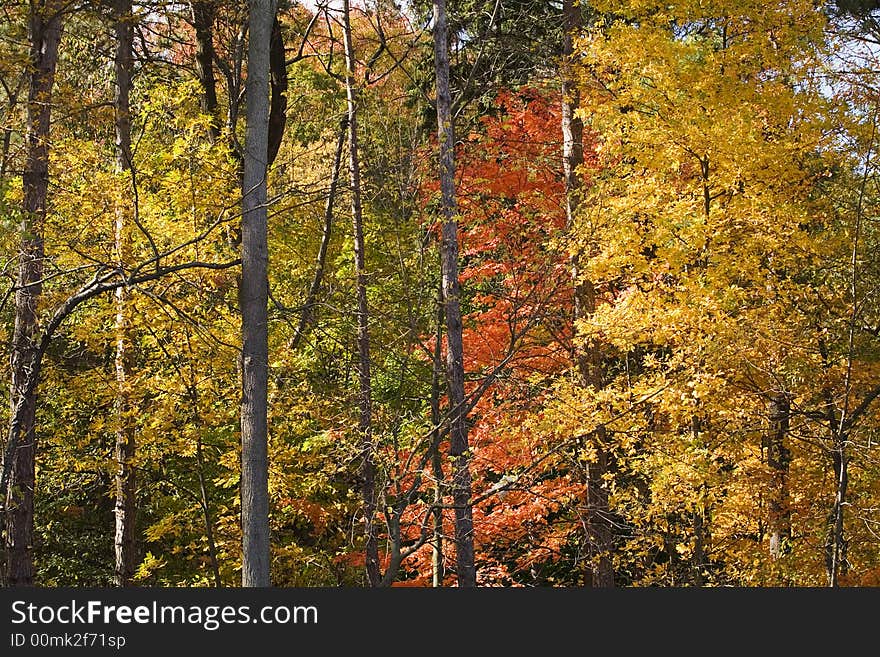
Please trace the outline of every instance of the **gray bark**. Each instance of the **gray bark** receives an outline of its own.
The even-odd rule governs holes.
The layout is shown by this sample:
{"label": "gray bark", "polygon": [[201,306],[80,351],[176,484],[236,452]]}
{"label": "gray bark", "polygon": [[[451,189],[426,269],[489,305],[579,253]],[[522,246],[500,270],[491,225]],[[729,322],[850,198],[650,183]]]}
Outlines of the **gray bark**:
{"label": "gray bark", "polygon": [[268,484],[268,434],[267,415],[268,393],[268,311],[267,166],[269,111],[269,51],[275,11],[275,0],[250,0],[246,121],[246,137],[243,161],[242,194],[242,269],[240,295],[242,318],[242,334],[241,471],[242,587],[266,587],[270,585],[270,550]]}
{"label": "gray bark", "polygon": [[448,28],[445,0],[434,0],[434,40],[438,137],[440,148],[440,180],[443,221],[441,249],[441,268],[443,283],[443,295],[447,332],[447,353],[446,364],[450,420],[449,425],[453,501],[455,509],[455,530],[456,570],[459,587],[476,587],[476,580],[471,493],[470,455],[468,442],[467,405],[465,400],[463,355],[461,297],[458,263],[459,246],[455,196],[455,138],[449,81]]}
{"label": "gray bark", "polygon": [[34,583],[33,555],[36,437],[36,386],[32,384],[32,369],[37,357],[39,327],[37,308],[42,289],[44,250],[43,232],[46,215],[49,177],[49,142],[52,96],[63,19],[53,1],[32,2],[29,18],[30,66],[27,112],[26,161],[23,177],[23,214],[15,299],[15,313],[11,360],[12,378],[10,396],[13,418],[5,451],[3,469],[6,489],[6,583],[10,586],[28,586]]}
{"label": "gray bark", "polygon": [[848,546],[845,534],[845,508],[847,504],[847,500],[849,469],[849,456],[846,450],[847,435],[834,432],[832,449],[831,454],[832,466],[835,477],[835,496],[831,512],[828,518],[828,531],[825,545],[827,578],[829,587],[836,587],[840,585],[840,577],[846,573],[848,568],[847,553]]}
{"label": "gray bark", "polygon": [[443,287],[438,285],[436,328],[432,367],[431,410],[432,426],[431,456],[432,472],[434,480],[434,495],[432,552],[432,587],[442,587],[445,574],[445,567],[443,555],[443,491],[444,475],[439,447],[443,431],[440,399],[441,375],[443,370],[442,353],[442,341],[444,317],[443,308]]}
{"label": "gray bark", "polygon": [[375,520],[376,510],[374,440],[372,432],[370,350],[368,325],[367,280],[365,265],[364,238],[358,144],[358,93],[354,82],[355,64],[350,18],[350,0],[343,0],[343,29],[346,69],[345,81],[346,85],[349,153],[349,172],[354,243],[354,260],[356,273],[358,370],[359,378],[359,428],[361,451],[361,479],[362,511],[364,518],[365,564],[368,583],[373,587],[379,586],[382,580],[379,567],[378,548]]}
{"label": "gray bark", "polygon": [[[136,542],[136,472],[133,462],[136,451],[136,439],[134,423],[132,419],[129,386],[132,359],[127,310],[129,291],[122,285],[115,290],[116,312],[116,340],[115,371],[117,387],[116,411],[117,421],[115,440],[115,536],[114,540],[115,562],[115,578],[117,586],[131,586],[137,563]],[[116,90],[114,104],[114,113],[116,137],[116,170],[122,174],[132,174],[130,101],[132,65],[133,23],[131,0],[116,0],[114,4],[114,30],[116,39],[115,66]],[[115,212],[115,246],[120,268],[124,268],[129,252],[127,207],[124,200]]]}

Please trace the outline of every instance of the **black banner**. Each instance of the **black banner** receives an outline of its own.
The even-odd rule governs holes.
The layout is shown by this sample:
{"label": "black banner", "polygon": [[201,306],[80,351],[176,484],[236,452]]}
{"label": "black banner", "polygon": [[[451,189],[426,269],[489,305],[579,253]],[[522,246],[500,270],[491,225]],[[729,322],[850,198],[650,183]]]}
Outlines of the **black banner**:
{"label": "black banner", "polygon": [[878,603],[876,590],[614,589],[425,589],[401,588],[380,590],[321,588],[275,589],[125,589],[24,588],[0,590],[0,655],[51,653],[173,656],[194,649],[253,657],[253,651],[281,649],[281,655],[300,654],[317,647],[333,655],[344,650],[365,654],[417,654],[433,649],[464,655],[474,650],[504,650],[513,656],[528,648],[542,655],[552,651],[592,652],[602,647],[630,654],[664,647],[687,653],[737,648],[762,653],[773,645],[790,650],[799,642],[814,650],[833,635],[836,649],[857,638],[861,630],[873,632]]}

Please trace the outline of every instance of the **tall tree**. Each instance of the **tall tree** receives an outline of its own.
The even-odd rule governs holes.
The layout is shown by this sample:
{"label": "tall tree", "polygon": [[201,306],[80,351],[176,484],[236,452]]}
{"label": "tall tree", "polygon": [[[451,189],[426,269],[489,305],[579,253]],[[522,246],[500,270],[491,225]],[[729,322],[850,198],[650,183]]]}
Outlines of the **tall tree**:
{"label": "tall tree", "polygon": [[[572,229],[579,206],[582,192],[581,169],[584,164],[583,136],[585,126],[577,113],[580,106],[580,94],[572,68],[578,64],[574,59],[574,40],[584,26],[581,5],[573,0],[563,0],[562,119],[563,147],[563,160],[566,188],[566,214],[568,229]],[[585,583],[590,586],[614,587],[613,563],[611,556],[613,536],[609,520],[608,493],[605,476],[608,471],[610,457],[605,443],[607,439],[605,427],[600,426],[587,437],[593,458],[584,462],[583,468],[586,487],[585,516],[587,553]],[[573,350],[580,385],[590,388],[598,393],[602,385],[602,361],[599,345],[591,340],[585,347],[579,348],[575,339]],[[574,284],[574,324],[584,321],[595,311],[596,295],[592,282],[583,278],[579,270],[579,253],[575,250],[570,259]]]}
{"label": "tall tree", "polygon": [[434,0],[434,40],[437,126],[439,147],[439,173],[441,193],[441,210],[444,220],[441,240],[441,268],[447,340],[446,369],[448,390],[450,454],[452,463],[452,490],[455,509],[455,535],[456,569],[459,587],[476,587],[476,580],[471,493],[471,480],[467,417],[468,409],[464,386],[464,365],[462,331],[461,290],[458,259],[459,255],[458,228],[455,197],[455,135],[449,79],[448,30],[445,0]]}
{"label": "tall tree", "polygon": [[378,543],[375,525],[376,502],[375,481],[375,447],[373,435],[370,362],[369,313],[367,298],[367,279],[365,259],[364,230],[361,197],[361,177],[358,144],[358,92],[354,77],[356,65],[351,26],[351,9],[349,0],[343,0],[343,30],[346,70],[345,76],[349,155],[349,175],[353,232],[357,306],[357,340],[359,387],[359,421],[358,426],[361,448],[361,482],[362,510],[364,517],[365,563],[367,578],[370,586],[378,586],[382,579],[379,567]]}
{"label": "tall tree", "polygon": [[28,21],[30,52],[29,88],[27,107],[26,163],[23,178],[23,207],[15,299],[15,317],[11,361],[12,382],[10,394],[12,409],[12,424],[4,453],[3,482],[8,488],[6,495],[6,581],[10,586],[32,585],[34,581],[33,553],[36,434],[36,385],[31,385],[32,371],[38,348],[38,303],[41,295],[45,253],[43,236],[48,204],[50,134],[52,95],[62,29],[62,3],[56,0],[34,0],[30,3]]}
{"label": "tall tree", "polygon": [[268,393],[268,297],[267,182],[269,131],[269,90],[270,48],[275,12],[275,0],[250,0],[246,121],[246,137],[243,162],[242,191],[242,267],[240,293],[242,328],[241,475],[242,585],[246,587],[264,587],[270,585],[270,558],[268,472],[268,436],[267,415]]}
{"label": "tall tree", "polygon": [[[116,340],[115,371],[117,384],[115,454],[115,577],[118,586],[130,586],[136,568],[136,500],[137,482],[134,461],[136,450],[136,434],[129,394],[132,356],[128,315],[129,293],[124,285],[115,290],[116,310]],[[116,136],[115,150],[116,170],[120,177],[129,178],[133,175],[130,95],[132,84],[132,51],[134,30],[131,0],[116,0],[113,7],[114,28],[116,47],[114,63],[115,77],[114,119]],[[120,270],[126,269],[130,248],[128,235],[130,220],[127,215],[129,211],[128,194],[123,193],[117,202],[115,213],[115,248]]]}

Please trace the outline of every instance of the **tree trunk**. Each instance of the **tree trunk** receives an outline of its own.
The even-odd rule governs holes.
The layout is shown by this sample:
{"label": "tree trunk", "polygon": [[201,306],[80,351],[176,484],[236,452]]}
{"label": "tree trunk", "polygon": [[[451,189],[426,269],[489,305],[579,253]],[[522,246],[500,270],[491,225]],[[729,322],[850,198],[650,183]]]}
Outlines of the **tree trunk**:
{"label": "tree trunk", "polygon": [[334,206],[341,166],[342,153],[348,131],[346,118],[341,123],[335,151],[323,221],[321,240],[318,253],[315,272],[305,299],[302,305],[302,312],[295,333],[289,344],[289,349],[294,352],[298,347],[312,319],[318,293],[321,287],[332,230]]}
{"label": "tree trunk", "polygon": [[364,517],[365,563],[368,583],[373,587],[379,586],[382,579],[379,567],[378,550],[375,522],[376,503],[375,486],[374,442],[372,432],[370,355],[364,241],[358,145],[357,111],[358,96],[354,81],[355,65],[350,19],[350,0],[343,0],[343,24],[346,70],[347,115],[349,150],[349,170],[354,241],[354,258],[356,274],[357,316],[357,344],[359,367],[359,429],[361,449],[361,480],[362,510]]}
{"label": "tree trunk", "polygon": [[[205,462],[202,435],[200,431],[196,433],[196,457],[197,475],[199,486],[199,502],[202,512],[213,578],[215,587],[220,588],[222,584],[218,555],[214,535],[213,521],[205,472]],[[188,389],[192,411],[192,420],[195,425],[200,426],[204,424],[200,413],[201,402],[197,386],[197,379],[193,371]],[[186,339],[189,343],[189,335]],[[193,356],[191,350],[189,356]]]}
{"label": "tree trunk", "polygon": [[220,133],[220,125],[216,87],[213,64],[214,57],[213,30],[215,11],[213,3],[209,1],[200,1],[191,3],[196,42],[195,62],[197,74],[202,85],[203,90],[202,103],[202,111],[211,117],[210,132],[211,142],[216,141]]}
{"label": "tree trunk", "polygon": [[[116,310],[116,343],[115,370],[117,383],[115,453],[116,470],[115,477],[115,578],[117,586],[131,586],[136,568],[136,473],[133,461],[136,451],[136,439],[129,393],[132,356],[127,315],[128,291],[123,285],[115,290]],[[116,137],[116,170],[121,175],[132,175],[130,98],[132,66],[133,21],[131,0],[116,0],[114,7],[114,28],[116,40],[115,66],[116,92],[114,102],[114,113]],[[127,199],[122,197],[115,210],[115,247],[120,268],[124,269],[130,251],[128,236]]]}
{"label": "tree trunk", "polygon": [[467,410],[464,388],[462,321],[460,302],[461,291],[458,268],[458,229],[455,200],[455,140],[449,81],[448,32],[445,0],[434,0],[434,37],[438,139],[440,147],[440,174],[441,202],[444,221],[442,230],[441,261],[444,307],[447,330],[447,353],[446,362],[450,420],[449,427],[453,501],[455,509],[455,530],[456,570],[459,587],[476,587],[476,580],[471,493],[470,457],[468,441]]}
{"label": "tree trunk", "polygon": [[785,393],[772,395],[768,414],[769,428],[765,445],[766,449],[766,460],[771,476],[768,498],[768,526],[770,555],[776,560],[788,552],[791,535],[791,523],[788,496],[788,477],[790,458],[790,452],[785,445],[785,439],[789,429],[790,415],[790,399]]}
{"label": "tree trunk", "polygon": [[[607,430],[600,426],[589,438],[596,456],[596,460],[585,465],[586,503],[588,551],[591,557],[585,580],[587,586],[614,587],[614,573],[611,552],[613,545],[613,528],[610,521],[607,484],[604,478],[610,467],[610,457],[606,450]],[[567,226],[572,229],[580,200],[581,180],[578,170],[583,163],[583,124],[576,114],[579,104],[579,93],[570,71],[573,54],[573,36],[582,26],[581,9],[573,0],[563,0],[564,34],[563,40],[562,101],[563,162],[566,185]],[[581,385],[599,390],[602,385],[601,358],[596,345],[589,345],[584,349],[573,348],[573,358],[577,365]],[[575,253],[570,262],[574,287],[574,304],[573,319],[575,324],[595,311],[595,291],[590,281],[580,281],[578,257]]]}
{"label": "tree trunk", "polygon": [[840,576],[847,572],[847,542],[845,536],[845,507],[847,503],[848,477],[848,455],[845,448],[846,442],[846,435],[835,431],[833,449],[831,454],[833,471],[835,475],[835,497],[831,512],[828,518],[828,532],[825,545],[827,578],[829,587],[839,587]]}
{"label": "tree trunk", "polygon": [[702,502],[694,509],[693,514],[694,549],[692,562],[693,578],[694,585],[698,587],[704,586],[705,582],[703,570],[705,566],[706,526],[705,506]]}
{"label": "tree trunk", "polygon": [[36,388],[32,381],[38,346],[38,326],[37,305],[42,292],[44,250],[43,231],[47,211],[49,143],[52,92],[62,27],[62,19],[54,2],[31,2],[31,12],[29,18],[30,70],[27,112],[26,162],[23,177],[23,213],[18,271],[16,284],[14,328],[11,358],[12,379],[10,397],[14,421],[4,455],[11,463],[4,463],[4,474],[8,473],[6,497],[6,583],[11,586],[28,586],[34,583],[33,554],[36,436],[35,427],[36,405]]}
{"label": "tree trunk", "polygon": [[575,0],[563,0],[564,27],[563,42],[562,85],[562,110],[561,114],[563,138],[563,163],[566,188],[566,210],[567,226],[572,228],[580,198],[581,180],[577,170],[584,162],[583,149],[583,124],[581,119],[575,115],[579,107],[580,95],[576,82],[572,78],[571,71],[573,52],[573,34],[582,27],[580,8],[575,5]]}
{"label": "tree trunk", "polygon": [[269,99],[269,49],[275,10],[274,0],[250,0],[246,122],[246,138],[243,162],[242,193],[242,267],[240,297],[242,325],[241,477],[242,581],[243,587],[266,587],[270,585],[270,565],[268,482],[268,438],[267,415],[268,391],[268,311],[267,170]]}
{"label": "tree trunk", "polygon": [[434,495],[432,551],[432,587],[442,587],[445,574],[445,566],[443,556],[443,491],[444,475],[441,454],[439,448],[443,432],[441,406],[440,402],[441,374],[443,370],[442,355],[442,333],[444,321],[443,306],[443,287],[438,285],[436,329],[432,368],[431,413],[433,432],[431,444],[431,459],[434,482]]}
{"label": "tree trunk", "polygon": [[607,439],[607,432],[604,426],[600,426],[587,438],[592,441],[596,456],[594,460],[585,464],[585,478],[587,490],[587,535],[590,564],[585,580],[585,585],[590,587],[607,588],[614,588],[614,572],[612,556],[613,540],[614,535],[610,515],[607,483],[604,475],[610,471],[609,454],[604,446]]}
{"label": "tree trunk", "polygon": [[208,544],[209,556],[215,588],[220,588],[222,584],[220,569],[213,529],[213,521],[211,513],[204,471],[204,458],[202,438],[200,432],[197,436],[196,455],[198,474],[200,505],[202,510],[205,527],[206,539]]}
{"label": "tree trunk", "polygon": [[[707,513],[707,486],[704,482],[699,488],[699,496],[694,500],[695,504],[692,513],[694,548],[691,563],[692,579],[695,586],[700,587],[705,585],[704,571],[706,564],[706,548],[708,540]],[[691,428],[693,444],[698,444],[702,427],[699,416],[695,415],[691,419]]]}
{"label": "tree trunk", "polygon": [[16,111],[18,103],[18,98],[23,85],[24,79],[22,78],[16,83],[15,87],[7,90],[7,105],[2,119],[0,119],[4,125],[3,130],[2,149],[0,152],[0,181],[4,181],[6,178],[10,161],[10,152],[12,136],[14,131],[11,122],[7,121]]}
{"label": "tree trunk", "polygon": [[270,83],[271,97],[269,117],[267,152],[267,167],[273,163],[279,151],[286,124],[286,116],[288,81],[285,49],[280,21],[276,16],[273,21],[270,48]]}

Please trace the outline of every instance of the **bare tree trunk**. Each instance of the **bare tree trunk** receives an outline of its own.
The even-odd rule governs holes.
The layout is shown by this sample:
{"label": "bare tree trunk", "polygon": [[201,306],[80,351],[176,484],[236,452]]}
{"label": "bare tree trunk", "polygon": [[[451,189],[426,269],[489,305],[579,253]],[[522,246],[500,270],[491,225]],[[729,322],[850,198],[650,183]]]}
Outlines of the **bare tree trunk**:
{"label": "bare tree trunk", "polygon": [[267,204],[267,168],[269,109],[269,49],[275,10],[274,0],[250,0],[246,121],[246,141],[244,150],[242,192],[242,269],[240,295],[242,319],[241,483],[242,567],[242,586],[247,587],[266,587],[270,585],[270,556],[268,474],[268,436],[267,415],[268,393],[268,279]]}
{"label": "bare tree trunk", "polygon": [[434,480],[434,495],[432,553],[432,587],[442,587],[445,574],[445,568],[443,556],[443,491],[444,475],[441,454],[439,448],[443,431],[440,399],[442,363],[442,333],[444,321],[443,287],[438,285],[436,329],[432,368],[431,413],[433,430],[431,463]]}
{"label": "bare tree trunk", "polygon": [[[691,568],[693,575],[693,582],[695,586],[700,587],[704,586],[704,570],[706,563],[706,546],[708,541],[706,483],[699,486],[699,496],[695,501],[692,515],[694,542],[694,549],[691,562]],[[702,424],[698,416],[694,415],[691,419],[692,441],[697,445],[702,429]]]}
{"label": "bare tree trunk", "polygon": [[573,35],[583,26],[579,6],[575,6],[575,0],[563,0],[564,30],[563,34],[562,91],[563,163],[566,186],[566,211],[567,225],[570,229],[574,224],[574,219],[580,199],[581,179],[577,169],[584,163],[583,144],[583,122],[575,113],[579,107],[580,95],[576,82],[572,78],[571,71],[573,52]]}
{"label": "bare tree trunk", "polygon": [[211,141],[216,141],[220,134],[220,124],[216,86],[216,79],[214,75],[214,63],[213,26],[215,14],[215,9],[212,1],[203,1],[191,2],[192,15],[196,39],[196,48],[195,57],[196,71],[203,88],[202,105],[202,111],[211,117],[210,133]]}
{"label": "bare tree trunk", "polygon": [[[115,505],[115,578],[117,586],[128,586],[132,584],[137,562],[136,545],[136,472],[133,462],[136,451],[136,439],[129,392],[132,360],[128,321],[126,311],[129,293],[122,285],[115,290],[116,310],[116,343],[115,370],[117,383],[115,453],[116,470],[115,477],[116,500]],[[133,22],[131,0],[116,0],[114,7],[116,46],[115,61],[116,93],[114,103],[114,112],[116,136],[116,168],[118,173],[131,175],[132,170],[130,100],[132,65]],[[124,268],[129,254],[127,203],[123,197],[115,209],[115,247],[120,268]]]}
{"label": "bare tree trunk", "polygon": [[790,415],[790,399],[785,393],[778,393],[771,397],[768,416],[769,428],[765,443],[767,465],[770,470],[771,478],[768,494],[768,518],[769,548],[772,559],[777,559],[787,553],[791,536],[791,522],[788,498],[788,477],[790,458],[790,452],[785,445],[785,439],[789,429]]}
{"label": "bare tree trunk", "polygon": [[295,352],[313,317],[317,295],[321,287],[332,230],[334,205],[341,166],[342,154],[348,130],[348,123],[346,119],[341,122],[340,130],[336,146],[327,200],[325,206],[324,218],[321,238],[314,276],[302,306],[302,310],[295,334],[289,343],[289,349]]}
{"label": "bare tree trunk", "polygon": [[213,521],[210,509],[210,505],[204,473],[204,460],[202,439],[200,433],[197,436],[196,454],[200,497],[200,505],[202,509],[211,566],[214,579],[215,587],[220,588],[222,584],[216,546],[213,531]]}
{"label": "bare tree trunk", "polygon": [[585,477],[587,488],[587,538],[589,543],[590,565],[584,585],[601,588],[614,588],[614,572],[612,554],[614,536],[609,507],[608,489],[605,474],[610,471],[609,452],[604,446],[607,440],[607,433],[604,426],[600,426],[587,438],[592,441],[596,455],[595,460],[585,463]]}
{"label": "bare tree trunk", "polygon": [[845,507],[847,503],[848,477],[848,455],[845,448],[846,442],[846,435],[835,431],[833,448],[831,454],[833,471],[835,475],[835,497],[831,512],[828,518],[828,530],[825,547],[828,584],[831,588],[839,586],[840,576],[847,572],[847,542],[845,536]]}
{"label": "bare tree trunk", "polygon": [[286,56],[281,25],[276,15],[273,20],[269,57],[270,65],[270,84],[271,96],[267,143],[267,167],[273,163],[279,151],[286,124],[286,118],[288,80],[286,64]]}
{"label": "bare tree trunk", "polygon": [[355,65],[350,19],[350,0],[343,0],[343,24],[346,70],[347,115],[349,150],[349,168],[356,277],[357,311],[357,344],[359,364],[359,428],[361,448],[361,480],[362,510],[364,517],[365,563],[368,582],[373,587],[379,586],[382,579],[379,567],[378,552],[378,542],[375,522],[376,506],[374,453],[375,447],[372,431],[371,410],[371,386],[370,355],[364,241],[358,144],[357,110],[358,96],[354,81]]}
{"label": "bare tree trunk", "polygon": [[456,570],[459,587],[476,587],[476,580],[471,493],[470,455],[468,441],[467,410],[464,388],[462,321],[460,302],[461,291],[458,267],[458,228],[455,199],[455,138],[449,81],[448,30],[445,0],[434,0],[434,37],[438,139],[440,147],[440,180],[442,209],[444,220],[442,231],[441,256],[444,308],[447,330],[447,378],[450,413],[450,453],[452,464],[452,489],[455,512],[455,528]]}
{"label": "bare tree trunk", "polygon": [[27,110],[26,164],[23,176],[23,213],[20,249],[15,299],[15,316],[11,360],[12,378],[10,396],[14,424],[3,457],[12,463],[4,463],[4,475],[8,474],[6,505],[6,583],[11,586],[28,586],[34,584],[33,552],[36,437],[35,427],[36,407],[36,385],[31,385],[38,346],[38,324],[37,307],[42,291],[44,248],[43,233],[47,208],[50,119],[53,87],[63,20],[55,3],[47,0],[43,2],[32,2],[29,19],[30,59],[31,66]]}
{"label": "bare tree trunk", "polygon": [[[614,587],[614,573],[611,552],[613,545],[613,528],[610,521],[607,484],[604,478],[610,467],[610,457],[606,450],[607,432],[604,427],[598,427],[589,438],[597,459],[585,465],[586,501],[586,520],[588,548],[591,557],[584,583],[589,586]],[[562,88],[563,163],[566,185],[567,226],[572,229],[580,200],[581,181],[578,169],[583,165],[583,124],[576,114],[579,104],[579,92],[569,70],[573,53],[573,36],[582,26],[581,9],[573,0],[563,0],[564,26]],[[585,349],[573,348],[573,358],[577,364],[581,384],[599,390],[602,386],[601,358],[596,345],[590,345]],[[573,255],[570,262],[574,285],[574,323],[595,312],[595,291],[591,282],[580,280],[578,257]]]}
{"label": "bare tree trunk", "polygon": [[5,119],[12,116],[15,111],[18,104],[18,98],[24,83],[24,78],[20,78],[14,87],[10,88],[4,85],[7,95],[7,105],[2,119],[0,119],[4,125],[3,130],[2,149],[0,152],[0,182],[6,179],[10,157],[11,139],[14,131],[11,123]]}
{"label": "bare tree trunk", "polygon": [[700,587],[704,586],[705,581],[703,571],[705,564],[706,526],[705,508],[702,502],[694,509],[693,516],[694,550],[692,561],[693,579],[695,586]]}

